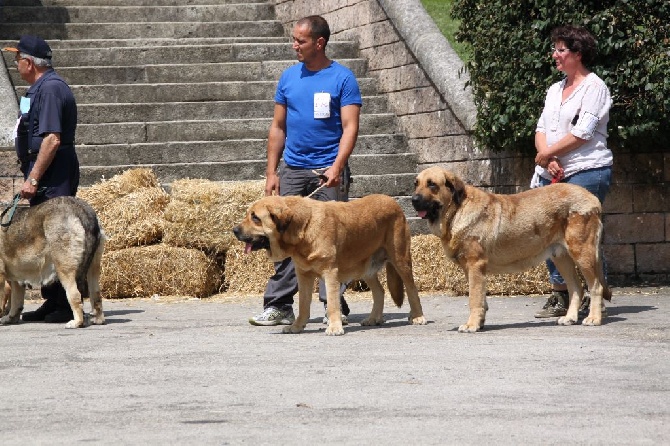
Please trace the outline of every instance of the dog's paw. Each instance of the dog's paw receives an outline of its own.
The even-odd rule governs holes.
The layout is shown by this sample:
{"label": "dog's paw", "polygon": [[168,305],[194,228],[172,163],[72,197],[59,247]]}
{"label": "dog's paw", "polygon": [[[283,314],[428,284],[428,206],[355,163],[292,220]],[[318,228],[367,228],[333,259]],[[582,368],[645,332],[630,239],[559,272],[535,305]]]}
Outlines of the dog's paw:
{"label": "dog's paw", "polygon": [[411,325],[426,325],[427,323],[427,321],[423,315],[418,317],[414,317],[410,316],[409,319],[409,321]]}
{"label": "dog's paw", "polygon": [[588,317],[587,317],[582,321],[582,325],[591,326],[600,326],[602,323],[602,318]]}
{"label": "dog's paw", "polygon": [[377,326],[381,325],[385,322],[383,318],[384,317],[377,317],[369,316],[369,317],[361,321],[361,325],[364,326]]}
{"label": "dog's paw", "polygon": [[105,323],[105,319],[103,315],[90,315],[89,319],[89,323],[92,325],[104,325]]}
{"label": "dog's paw", "polygon": [[0,319],[0,325],[6,325],[15,324],[19,323],[20,315],[13,317],[8,316],[10,315],[6,315],[1,318]]}
{"label": "dog's paw", "polygon": [[564,317],[560,317],[557,321],[557,324],[565,326],[574,325],[577,321],[576,319],[567,317],[568,316],[562,316]]}
{"label": "dog's paw", "polygon": [[286,326],[282,329],[282,333],[287,334],[298,334],[302,332],[304,328],[305,327],[301,327],[294,324],[291,325],[287,326]]}
{"label": "dog's paw", "polygon": [[331,336],[337,336],[344,335],[344,330],[341,324],[333,324],[328,326],[325,332],[326,335]]}
{"label": "dog's paw", "polygon": [[84,322],[82,321],[71,320],[65,324],[65,328],[68,329],[83,328],[84,326]]}
{"label": "dog's paw", "polygon": [[476,325],[464,324],[459,327],[458,331],[461,333],[473,333],[478,332],[481,328],[480,326]]}

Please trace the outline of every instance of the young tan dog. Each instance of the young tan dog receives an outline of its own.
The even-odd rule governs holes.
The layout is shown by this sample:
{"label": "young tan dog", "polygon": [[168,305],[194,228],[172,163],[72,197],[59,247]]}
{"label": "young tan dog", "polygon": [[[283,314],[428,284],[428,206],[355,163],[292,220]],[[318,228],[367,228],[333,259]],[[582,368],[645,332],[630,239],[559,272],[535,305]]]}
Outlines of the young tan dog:
{"label": "young tan dog", "polygon": [[558,319],[558,324],[569,325],[576,323],[583,292],[575,267],[579,267],[591,291],[590,313],[583,321],[583,325],[600,325],[602,321],[601,305],[603,298],[610,300],[611,294],[604,277],[600,247],[602,229],[600,204],[597,198],[582,187],[565,183],[560,183],[510,195],[493,194],[466,184],[453,173],[439,167],[431,167],[419,173],[412,202],[420,217],[427,219],[432,233],[440,238],[447,258],[455,262],[464,270],[469,283],[469,299],[470,315],[467,323],[459,327],[459,332],[477,332],[484,324],[487,307],[486,298],[486,275],[522,272],[551,257],[566,282],[570,297],[567,315]]}
{"label": "young tan dog", "polygon": [[326,285],[328,322],[327,335],[344,335],[341,318],[339,292],[340,284],[356,279],[364,279],[372,290],[373,306],[371,313],[361,325],[379,325],[383,323],[384,290],[377,276],[378,270],[386,264],[387,280],[392,300],[400,307],[404,301],[403,282],[407,292],[410,308],[409,322],[420,326],[426,323],[413,277],[410,246],[411,236],[408,224],[401,208],[393,198],[383,195],[372,195],[349,202],[323,202],[303,197],[290,197],[270,196],[262,198],[251,205],[244,220],[233,229],[235,236],[246,244],[246,252],[266,248],[269,258],[276,262],[291,256],[295,266],[299,291],[299,313],[294,323],[284,328],[284,333],[298,333],[303,331],[309,318],[314,280],[322,276]]}

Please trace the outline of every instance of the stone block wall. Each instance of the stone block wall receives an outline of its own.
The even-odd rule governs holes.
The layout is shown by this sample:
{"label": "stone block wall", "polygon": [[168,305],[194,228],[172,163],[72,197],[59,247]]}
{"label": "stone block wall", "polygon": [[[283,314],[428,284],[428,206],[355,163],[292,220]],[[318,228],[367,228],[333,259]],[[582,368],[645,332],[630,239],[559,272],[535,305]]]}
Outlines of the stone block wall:
{"label": "stone block wall", "polygon": [[[295,20],[307,15],[316,14],[324,16],[330,24],[333,39],[356,40],[359,44],[361,53],[368,61],[370,74],[378,80],[379,89],[388,95],[390,108],[397,114],[402,132],[406,135],[409,147],[418,157],[417,172],[431,165],[443,165],[463,176],[470,183],[502,194],[527,190],[533,168],[533,159],[506,153],[491,153],[476,147],[463,124],[455,115],[444,97],[419,63],[394,22],[387,16],[384,7],[391,0],[275,0],[276,11],[289,37]],[[611,284],[656,283],[670,283],[670,148],[637,148],[635,152],[616,150],[612,189],[604,205],[604,250],[608,266],[609,279]],[[395,0],[399,2],[416,3],[420,0]]]}

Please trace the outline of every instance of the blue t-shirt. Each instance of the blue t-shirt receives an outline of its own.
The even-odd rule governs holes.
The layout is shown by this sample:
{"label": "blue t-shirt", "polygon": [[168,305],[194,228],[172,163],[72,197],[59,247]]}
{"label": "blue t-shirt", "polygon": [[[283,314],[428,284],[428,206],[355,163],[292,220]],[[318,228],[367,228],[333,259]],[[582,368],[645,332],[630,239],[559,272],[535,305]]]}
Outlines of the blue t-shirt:
{"label": "blue t-shirt", "polygon": [[[331,166],[337,155],[340,141],[343,131],[340,111],[342,107],[350,105],[363,105],[357,80],[351,70],[334,61],[327,67],[315,72],[307,70],[302,63],[291,66],[282,73],[275,93],[275,103],[287,106],[286,131],[286,138],[283,158],[288,166],[313,169]],[[330,116],[326,118],[315,117],[315,95],[321,93],[329,93],[330,105],[320,110],[328,110]],[[325,95],[317,95],[318,101]]]}

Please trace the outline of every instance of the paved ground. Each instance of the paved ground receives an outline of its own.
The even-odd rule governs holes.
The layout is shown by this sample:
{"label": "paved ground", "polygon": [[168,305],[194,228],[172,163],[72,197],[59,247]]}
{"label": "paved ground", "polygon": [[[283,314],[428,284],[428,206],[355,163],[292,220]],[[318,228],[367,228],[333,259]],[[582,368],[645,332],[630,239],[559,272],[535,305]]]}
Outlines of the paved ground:
{"label": "paved ground", "polygon": [[[468,317],[465,297],[422,296],[428,326],[407,326],[407,309],[387,306],[387,324],[376,329],[357,325],[372,303],[359,293],[350,297],[353,322],[343,337],[325,337],[318,303],[314,303],[312,322],[302,335],[282,335],[278,327],[252,327],[246,319],[261,308],[259,298],[166,301],[148,300],[104,301],[108,325],[69,331],[56,324],[26,323],[0,328],[2,386],[0,436],[2,445],[87,443],[98,444],[428,444],[595,444],[600,445],[667,444],[670,440],[670,380],[669,343],[670,289],[617,289],[606,325],[600,327],[556,326],[554,320],[535,320],[532,314],[545,303],[543,297],[492,297],[485,332],[462,335],[455,330]],[[25,310],[34,309],[40,302],[31,301]]]}

